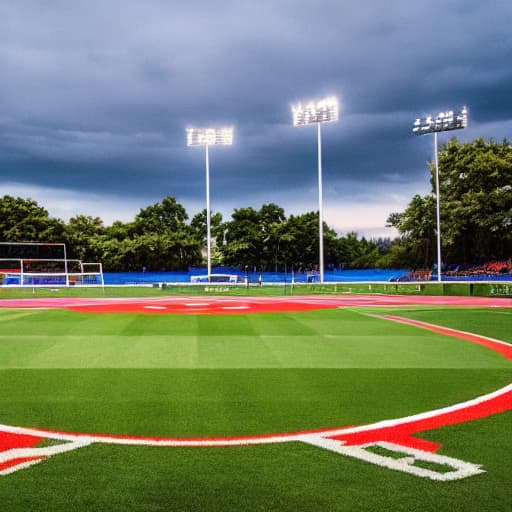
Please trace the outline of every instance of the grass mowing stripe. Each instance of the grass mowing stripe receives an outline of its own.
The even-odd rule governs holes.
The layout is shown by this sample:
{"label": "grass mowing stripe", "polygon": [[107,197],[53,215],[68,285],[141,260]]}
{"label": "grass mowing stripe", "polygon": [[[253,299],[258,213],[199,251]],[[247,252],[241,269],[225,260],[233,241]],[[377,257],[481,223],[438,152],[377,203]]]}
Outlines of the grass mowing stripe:
{"label": "grass mowing stripe", "polygon": [[0,368],[268,368],[380,368],[387,367],[410,368],[478,368],[507,367],[507,363],[499,354],[463,341],[431,333],[414,327],[397,324],[346,310],[328,310],[290,314],[269,314],[225,316],[170,315],[154,316],[127,314],[101,315],[52,310],[35,312],[20,320],[14,318],[3,322],[4,329],[0,335]]}
{"label": "grass mowing stripe", "polygon": [[320,335],[296,338],[280,336],[227,336],[127,336],[117,335],[88,337],[72,335],[50,336],[0,336],[0,368],[227,368],[465,368],[507,368],[512,364],[494,351],[458,339],[432,333],[415,337],[414,327],[404,326],[404,334],[397,336],[352,336]]}
{"label": "grass mowing stripe", "polygon": [[[235,315],[182,315],[104,314],[81,313],[64,310],[46,310],[32,311],[30,315],[19,319],[10,319],[3,324],[4,333],[49,335],[53,336],[69,334],[82,335],[102,335],[117,334],[139,336],[163,335],[168,336],[197,335],[247,336],[261,335],[310,336],[318,333],[346,335],[379,335],[383,333],[382,326],[379,320],[365,317],[349,310],[334,309],[296,313],[239,314]],[[390,325],[385,332],[390,335],[402,332],[400,328]],[[10,312],[0,309],[0,319]]]}

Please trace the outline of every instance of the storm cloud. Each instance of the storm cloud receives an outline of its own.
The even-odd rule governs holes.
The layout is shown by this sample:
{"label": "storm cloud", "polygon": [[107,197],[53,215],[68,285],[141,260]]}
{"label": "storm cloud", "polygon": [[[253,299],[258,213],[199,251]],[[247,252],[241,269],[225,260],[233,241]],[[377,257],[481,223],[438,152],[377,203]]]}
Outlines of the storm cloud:
{"label": "storm cloud", "polygon": [[[291,213],[317,210],[316,135],[312,127],[292,128],[290,105],[299,100],[336,94],[341,100],[340,121],[323,128],[324,182],[326,222],[342,232],[353,230],[372,235],[385,234],[386,215],[405,206],[414,193],[425,193],[429,188],[427,162],[432,156],[432,138],[411,136],[412,121],[418,116],[467,105],[470,109],[469,129],[455,133],[462,140],[510,137],[512,126],[512,69],[510,65],[512,4],[507,0],[487,2],[460,0],[420,2],[262,0],[257,2],[238,0],[176,2],[170,1],[0,1],[0,194],[32,197],[62,218],[81,213],[99,215],[107,221],[128,220],[142,207],[173,194],[192,214],[204,208],[204,151],[184,145],[186,126],[234,125],[235,146],[211,149],[212,209],[229,216],[233,208],[275,201]],[[440,141],[449,139],[453,134],[443,134]]]}

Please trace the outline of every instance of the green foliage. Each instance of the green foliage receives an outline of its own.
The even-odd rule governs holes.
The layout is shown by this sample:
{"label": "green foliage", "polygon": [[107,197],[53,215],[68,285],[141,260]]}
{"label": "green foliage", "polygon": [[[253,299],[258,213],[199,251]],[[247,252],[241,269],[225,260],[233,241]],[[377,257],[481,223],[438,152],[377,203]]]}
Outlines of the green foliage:
{"label": "green foliage", "polygon": [[102,253],[98,238],[105,233],[105,228],[102,220],[98,217],[94,217],[82,215],[78,215],[70,219],[65,229],[65,238],[68,246],[71,252],[70,257],[79,259],[83,261],[92,262],[100,260]]}
{"label": "green foliage", "polygon": [[161,202],[140,210],[133,222],[125,223],[116,220],[110,227],[105,227],[102,220],[98,217],[78,215],[70,219],[66,225],[59,219],[52,218],[47,211],[33,200],[5,196],[0,199],[0,240],[9,242],[48,241],[66,242],[68,249],[68,256],[86,261],[102,261],[106,271],[120,271],[139,270],[144,267],[149,270],[174,270],[185,269],[201,263],[201,244],[193,227],[186,224],[187,214],[184,208],[172,197],[167,197]]}
{"label": "green foliage", "polygon": [[259,256],[262,252],[263,248],[263,234],[260,228],[260,219],[259,212],[250,207],[233,210],[232,221],[226,224],[226,245],[223,249],[224,262],[228,265],[255,266],[260,266]]}
{"label": "green foliage", "polygon": [[174,197],[169,196],[163,199],[161,203],[156,203],[143,209],[136,215],[134,224],[135,230],[138,234],[149,232],[155,233],[178,232],[185,228],[185,221],[189,218],[184,207],[176,201]]}
{"label": "green foliage", "polygon": [[[188,216],[183,206],[172,197],[166,197],[162,201],[141,209],[132,222],[116,221],[106,228],[101,218],[77,214],[66,224],[49,216],[48,212],[34,201],[6,196],[0,199],[0,239],[4,241],[63,241],[67,243],[69,257],[89,261],[102,261],[106,271],[170,270],[183,270],[203,263],[206,252],[206,210],[199,212],[187,224]],[[259,210],[250,207],[235,209],[229,222],[223,222],[221,213],[211,213],[212,261],[214,265],[222,264],[243,268],[276,271],[295,268],[304,270],[318,268],[318,212],[312,212],[286,217],[284,209],[276,204],[263,204]],[[326,264],[333,267],[346,266],[358,268],[387,266],[386,255],[390,248],[377,241],[360,240],[355,232],[339,238],[335,231],[324,223],[324,252]]]}
{"label": "green foliage", "polygon": [[36,201],[31,199],[15,198],[7,195],[0,199],[0,240],[12,242],[28,242],[33,241],[56,242],[62,241],[65,227],[63,222],[59,219],[51,218],[48,212],[45,208],[39,206]]}
{"label": "green foliage", "polygon": [[[274,271],[296,268],[304,270],[317,268],[319,255],[318,230],[318,212],[312,212],[286,217],[283,209],[275,204],[264,204],[259,211],[249,207],[235,210],[231,221],[225,224],[226,234],[226,242],[222,247],[223,261],[228,265]],[[324,258],[327,266],[337,267],[346,265],[356,268],[375,267],[385,263],[379,259],[388,251],[376,241],[368,241],[364,238],[359,239],[356,233],[350,233],[345,237],[338,237],[335,231],[324,223]]]}
{"label": "green foliage", "polygon": [[419,267],[427,267],[432,265],[434,261],[436,252],[436,240],[435,197],[431,196],[422,197],[416,194],[412,199],[404,212],[391,214],[388,218],[389,225],[396,227],[402,235],[402,257],[405,252],[405,260],[414,266]]}
{"label": "green foliage", "polygon": [[[480,262],[496,259],[508,259],[512,253],[512,144],[506,140],[501,143],[479,139],[471,143],[462,144],[455,138],[440,148],[439,155],[442,248],[445,262]],[[430,162],[432,194],[424,197],[415,195],[404,212],[391,214],[387,222],[398,229],[402,236],[399,248],[395,249],[398,263],[405,254],[411,266],[432,266],[435,258],[435,165]]]}
{"label": "green foliage", "polygon": [[501,145],[491,140],[488,144],[481,138],[470,144],[461,144],[453,138],[440,152],[440,181],[442,208],[441,213],[443,220],[442,234],[445,239],[447,257],[452,261],[481,261],[506,258],[512,254],[512,146],[506,139]]}

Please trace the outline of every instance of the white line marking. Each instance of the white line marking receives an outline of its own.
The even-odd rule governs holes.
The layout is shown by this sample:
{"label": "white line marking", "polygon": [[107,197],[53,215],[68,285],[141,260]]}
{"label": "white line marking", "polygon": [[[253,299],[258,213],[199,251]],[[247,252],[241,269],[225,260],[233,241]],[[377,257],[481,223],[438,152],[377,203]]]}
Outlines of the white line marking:
{"label": "white line marking", "polygon": [[[438,481],[450,481],[457,480],[486,472],[479,465],[440,455],[388,442],[379,442],[353,446],[344,446],[343,442],[318,436],[308,436],[303,442],[340,454],[348,456],[386,468],[411,474],[416,476]],[[440,472],[413,465],[418,461],[451,467],[451,471]],[[402,453],[406,456],[399,458],[395,458],[374,453],[366,449],[375,446],[397,453]]]}
{"label": "white line marking", "polygon": [[444,414],[462,410],[488,401],[508,393],[512,391],[512,383],[500,389],[465,402],[426,412],[401,418],[381,421],[372,424],[353,427],[343,427],[314,432],[292,433],[282,433],[273,435],[248,437],[200,438],[193,439],[187,438],[139,437],[67,433],[41,430],[34,428],[19,427],[0,424],[0,431],[16,434],[22,434],[66,441],[79,441],[127,445],[164,446],[199,447],[256,445],[298,441],[306,441],[308,437],[317,436],[328,437],[365,432],[402,425],[425,419],[433,418]]}
{"label": "white line marking", "polygon": [[0,453],[0,464],[1,464],[18,459],[33,457],[41,457],[38,459],[24,462],[0,471],[0,475],[7,475],[35,464],[49,457],[87,446],[92,443],[89,440],[81,438],[76,438],[70,442],[42,448],[17,448],[8,450]]}

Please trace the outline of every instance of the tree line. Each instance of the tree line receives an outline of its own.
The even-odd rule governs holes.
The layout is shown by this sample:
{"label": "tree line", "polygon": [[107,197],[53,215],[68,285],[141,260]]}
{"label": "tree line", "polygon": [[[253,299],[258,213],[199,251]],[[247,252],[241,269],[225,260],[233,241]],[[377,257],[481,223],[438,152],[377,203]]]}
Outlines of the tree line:
{"label": "tree line", "polygon": [[[183,206],[172,196],[165,197],[162,201],[141,209],[131,222],[116,221],[107,227],[99,216],[76,215],[66,222],[54,217],[34,200],[7,196],[0,198],[0,241],[13,242],[41,241],[67,243],[68,257],[88,261],[102,261],[106,271],[161,270],[183,270],[205,264],[206,228],[206,209],[190,218]],[[512,145],[506,140],[501,143],[479,139],[471,143],[461,144],[454,138],[442,147],[439,153],[443,253],[447,262],[467,263],[510,258],[512,254]],[[220,212],[211,215],[211,230],[213,243],[212,264],[272,271],[316,269],[318,263],[318,211],[286,216],[283,207],[271,203],[262,205],[260,209],[249,207],[234,209],[230,220],[224,220]],[[431,162],[432,193],[422,197],[416,194],[403,212],[390,213],[387,224],[398,229],[399,237],[395,239],[365,239],[354,232],[341,236],[324,223],[324,255],[326,268],[408,268],[431,267],[435,259],[435,195],[434,168]]]}
{"label": "tree line", "polygon": [[[51,216],[47,210],[32,199],[15,198],[7,195],[0,199],[0,241],[17,242],[66,242],[68,257],[92,262],[101,261],[106,271],[138,271],[183,270],[205,264],[206,228],[206,209],[190,219],[184,207],[171,196],[140,210],[132,222],[116,221],[107,227],[99,216],[76,215],[66,222]],[[212,264],[261,270],[314,269],[318,263],[318,213],[314,212],[286,217],[284,209],[275,204],[265,204],[258,210],[251,207],[235,209],[229,221],[224,221],[220,212],[211,215],[211,230],[213,243]],[[324,253],[331,266],[345,265],[358,268],[377,265],[376,260],[388,251],[390,240],[366,240],[353,233],[340,237],[328,226],[324,224]]]}

